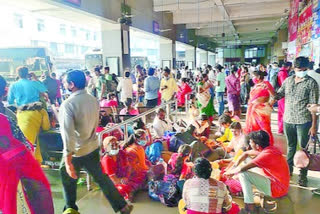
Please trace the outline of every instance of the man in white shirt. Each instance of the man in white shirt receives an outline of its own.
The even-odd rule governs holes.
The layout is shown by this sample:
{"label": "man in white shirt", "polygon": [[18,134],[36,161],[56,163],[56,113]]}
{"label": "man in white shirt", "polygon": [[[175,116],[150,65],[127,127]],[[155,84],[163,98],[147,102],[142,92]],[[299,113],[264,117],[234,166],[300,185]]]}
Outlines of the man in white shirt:
{"label": "man in white shirt", "polygon": [[160,108],[161,109],[158,109],[156,117],[153,123],[153,129],[155,133],[156,137],[161,138],[167,130],[168,131],[172,131],[173,129],[173,125],[172,121],[168,118],[166,120],[166,114],[165,110]]}
{"label": "man in white shirt", "polygon": [[120,101],[124,103],[125,101],[126,103],[127,98],[133,98],[133,83],[131,78],[130,77],[130,73],[127,69],[125,72],[124,78],[121,79],[117,88],[117,91],[121,91],[120,96]]}
{"label": "man in white shirt", "polygon": [[181,70],[181,79],[184,78],[189,78],[188,75],[187,71],[188,73],[188,66],[185,67],[185,68]]}

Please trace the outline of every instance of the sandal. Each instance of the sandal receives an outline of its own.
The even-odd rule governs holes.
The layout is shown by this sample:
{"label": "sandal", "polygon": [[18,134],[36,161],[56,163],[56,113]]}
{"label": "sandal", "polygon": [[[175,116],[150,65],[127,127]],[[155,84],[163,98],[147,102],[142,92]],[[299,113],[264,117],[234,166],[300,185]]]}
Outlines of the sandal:
{"label": "sandal", "polygon": [[269,200],[273,198],[269,197],[266,197],[266,196],[260,199],[261,208],[262,207],[264,209],[265,213],[275,213],[277,209],[278,205],[276,201],[272,200]]}

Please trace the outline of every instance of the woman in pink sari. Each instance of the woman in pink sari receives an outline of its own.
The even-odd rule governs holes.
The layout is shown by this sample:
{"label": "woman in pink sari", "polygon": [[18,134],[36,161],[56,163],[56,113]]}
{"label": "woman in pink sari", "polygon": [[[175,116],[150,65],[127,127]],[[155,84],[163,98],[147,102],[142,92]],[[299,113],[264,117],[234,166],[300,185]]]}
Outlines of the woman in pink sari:
{"label": "woman in pink sari", "polygon": [[50,185],[39,164],[35,159],[29,149],[31,149],[29,144],[17,139],[21,139],[18,132],[20,132],[16,125],[8,120],[6,116],[0,113],[0,192],[0,213],[7,214],[25,213],[36,214],[44,213],[53,214],[54,212],[53,203],[51,195]]}
{"label": "woman in pink sari", "polygon": [[189,86],[187,82],[188,82],[187,78],[182,78],[182,83],[180,87],[178,88],[177,97],[178,101],[178,105],[179,107],[183,107],[185,104],[185,98],[186,94],[191,93],[192,91],[191,87]]}
{"label": "woman in pink sari", "polygon": [[270,138],[271,145],[273,145],[274,139],[271,130],[271,117],[272,107],[270,103],[272,98],[274,94],[274,89],[268,81],[264,81],[264,77],[267,76],[267,72],[258,71],[254,71],[255,81],[254,79],[255,85],[252,89],[250,93],[250,97],[249,99],[247,112],[246,123],[245,133],[248,134],[254,131],[264,130],[269,134]]}

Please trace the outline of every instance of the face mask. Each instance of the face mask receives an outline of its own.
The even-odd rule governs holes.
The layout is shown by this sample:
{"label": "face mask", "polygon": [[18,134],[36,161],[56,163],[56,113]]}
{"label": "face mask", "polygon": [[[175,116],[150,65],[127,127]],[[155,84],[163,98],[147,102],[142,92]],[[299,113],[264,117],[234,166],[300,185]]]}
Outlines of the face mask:
{"label": "face mask", "polygon": [[253,83],[256,84],[259,82],[257,78],[255,76],[253,79]]}
{"label": "face mask", "polygon": [[110,156],[114,156],[118,154],[119,152],[119,148],[117,149],[113,149],[108,152],[108,153]]}
{"label": "face mask", "polygon": [[142,140],[138,141],[138,144],[141,146],[145,146],[147,143],[147,141],[145,140]]}
{"label": "face mask", "polygon": [[164,78],[167,80],[171,79],[170,78],[169,76]]}
{"label": "face mask", "polygon": [[296,76],[300,78],[304,78],[307,74],[307,71],[299,71],[301,72],[296,72]]}

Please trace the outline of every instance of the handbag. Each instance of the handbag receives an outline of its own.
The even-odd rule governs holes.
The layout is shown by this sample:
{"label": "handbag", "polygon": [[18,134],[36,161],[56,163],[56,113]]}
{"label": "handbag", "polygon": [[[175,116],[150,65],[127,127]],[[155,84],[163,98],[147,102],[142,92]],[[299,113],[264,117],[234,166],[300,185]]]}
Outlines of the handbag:
{"label": "handbag", "polygon": [[[313,137],[310,137],[310,139],[306,147],[296,152],[295,156],[294,157],[294,165],[298,168],[307,168],[308,170],[315,171],[320,171],[320,154],[318,154],[316,153],[316,149],[317,143],[320,148],[319,140],[317,136]],[[313,143],[313,153],[311,154],[308,149],[309,149],[310,143]]]}

